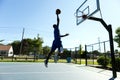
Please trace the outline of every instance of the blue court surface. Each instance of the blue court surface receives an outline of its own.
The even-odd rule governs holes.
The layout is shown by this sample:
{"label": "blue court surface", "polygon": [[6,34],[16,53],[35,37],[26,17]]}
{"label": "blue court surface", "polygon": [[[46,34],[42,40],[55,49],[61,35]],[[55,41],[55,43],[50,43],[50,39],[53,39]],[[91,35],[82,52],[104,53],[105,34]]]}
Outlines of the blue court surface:
{"label": "blue court surface", "polygon": [[[112,76],[112,72],[110,71],[95,68],[82,65],[80,65],[69,63],[71,64],[63,63],[49,63],[48,68],[45,67],[43,63],[19,63],[9,62],[11,63],[5,62],[7,63],[1,62],[0,65],[0,80],[110,80],[110,79]],[[115,80],[120,80],[120,76],[118,76]],[[120,75],[120,73],[116,73],[119,75]]]}

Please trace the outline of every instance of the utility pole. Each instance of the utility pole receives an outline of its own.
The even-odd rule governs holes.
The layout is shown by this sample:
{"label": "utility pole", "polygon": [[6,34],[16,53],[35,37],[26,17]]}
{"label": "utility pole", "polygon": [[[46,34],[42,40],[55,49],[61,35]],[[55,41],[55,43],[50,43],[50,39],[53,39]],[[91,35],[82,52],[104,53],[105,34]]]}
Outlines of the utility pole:
{"label": "utility pole", "polygon": [[20,53],[18,54],[21,54],[23,45],[23,41],[25,28],[23,28],[22,34],[22,38],[20,48]]}
{"label": "utility pole", "polygon": [[100,53],[101,52],[101,48],[100,41],[100,37],[98,37],[99,49]]}

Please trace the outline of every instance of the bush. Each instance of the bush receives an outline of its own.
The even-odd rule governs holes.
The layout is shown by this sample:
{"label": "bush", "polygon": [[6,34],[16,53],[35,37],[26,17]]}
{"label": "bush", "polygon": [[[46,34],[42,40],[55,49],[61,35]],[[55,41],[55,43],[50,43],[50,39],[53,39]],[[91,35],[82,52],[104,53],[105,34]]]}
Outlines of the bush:
{"label": "bush", "polygon": [[116,66],[115,67],[117,71],[120,71],[120,58],[116,58],[115,60],[115,64]]}
{"label": "bush", "polygon": [[104,56],[102,56],[98,58],[97,61],[99,65],[103,65],[101,66],[105,68],[106,67],[108,67],[106,66],[110,63],[110,59],[107,57],[106,56],[106,60]]}
{"label": "bush", "polygon": [[4,56],[1,56],[1,60],[5,59],[4,58]]}

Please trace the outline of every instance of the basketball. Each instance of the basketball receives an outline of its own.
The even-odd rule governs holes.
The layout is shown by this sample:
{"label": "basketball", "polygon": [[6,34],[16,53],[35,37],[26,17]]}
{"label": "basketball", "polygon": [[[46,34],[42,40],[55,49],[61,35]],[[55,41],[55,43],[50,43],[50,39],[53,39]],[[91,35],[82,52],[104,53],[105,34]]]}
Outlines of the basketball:
{"label": "basketball", "polygon": [[61,10],[60,9],[56,9],[56,14],[60,14],[61,12]]}

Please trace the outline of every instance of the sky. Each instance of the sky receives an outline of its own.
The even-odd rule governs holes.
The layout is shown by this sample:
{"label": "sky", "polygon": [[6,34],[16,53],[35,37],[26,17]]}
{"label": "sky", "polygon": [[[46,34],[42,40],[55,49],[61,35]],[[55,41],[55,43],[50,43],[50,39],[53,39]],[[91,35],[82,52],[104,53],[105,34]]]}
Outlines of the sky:
{"label": "sky", "polygon": [[[80,25],[76,25],[76,18],[74,15],[74,14],[76,10],[80,5],[81,4],[81,0],[0,0],[0,40],[4,39],[4,41],[2,43],[6,44],[12,42],[16,40],[21,40],[22,38],[22,32],[24,27],[25,29],[24,38],[32,38],[37,37],[37,35],[38,33],[43,40],[44,41],[43,46],[51,46],[54,38],[53,33],[53,29],[52,25],[57,23],[56,18],[55,10],[59,8],[61,10],[61,14],[59,15],[60,19],[60,33],[63,34],[69,33],[70,35],[67,37],[62,38],[62,43],[65,49],[66,48],[72,48],[77,47],[81,44],[84,48],[85,43],[86,45],[96,43],[98,42],[98,38],[101,42],[104,41],[109,40],[109,36],[107,31],[106,30],[100,22],[90,20],[86,20],[82,23]],[[100,7],[102,15],[103,20],[109,25],[110,24],[112,25],[113,33],[113,38],[116,34],[115,33],[115,31],[119,26],[120,28],[120,9],[119,11],[120,5],[119,6],[120,1],[118,0],[100,0]],[[94,16],[100,18],[101,18],[100,13],[100,11],[93,15]],[[115,42],[115,49],[117,49],[117,45]],[[109,50],[109,46],[105,46],[108,48]]]}

